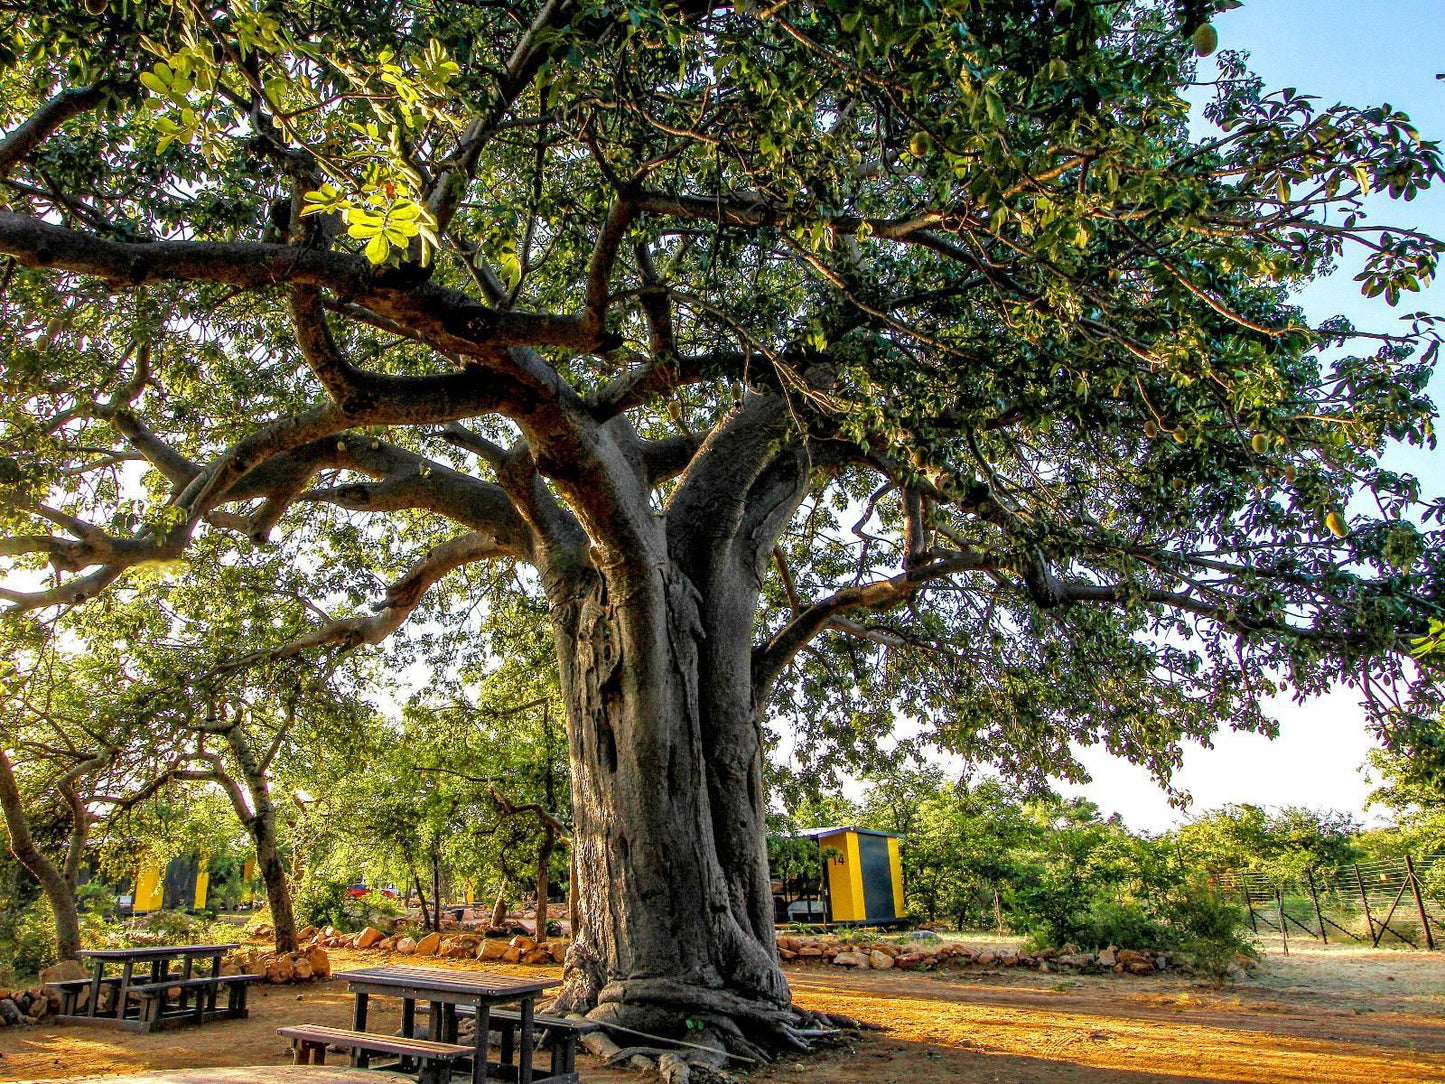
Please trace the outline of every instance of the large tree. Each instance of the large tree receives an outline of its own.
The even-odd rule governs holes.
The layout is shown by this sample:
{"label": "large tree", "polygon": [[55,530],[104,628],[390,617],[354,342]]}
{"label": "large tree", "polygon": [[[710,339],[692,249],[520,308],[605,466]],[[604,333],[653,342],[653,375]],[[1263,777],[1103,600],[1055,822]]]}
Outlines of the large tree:
{"label": "large tree", "polygon": [[[1102,741],[1167,777],[1183,737],[1206,737],[1219,723],[1268,728],[1259,700],[1283,678],[1305,693],[1343,677],[1378,689],[1400,676],[1394,653],[1440,606],[1440,540],[1414,524],[1419,485],[1379,465],[1387,441],[1432,442],[1426,383],[1438,340],[1425,313],[1389,333],[1307,324],[1288,292],[1357,250],[1365,292],[1396,302],[1434,274],[1437,241],[1374,223],[1367,192],[1409,197],[1441,176],[1438,152],[1399,114],[1265,92],[1233,53],[1205,72],[1219,0],[1096,3],[1066,0],[836,0],[719,7],[687,0],[410,3],[34,0],[2,8],[4,351],[3,470],[12,620],[45,618],[128,582],[137,565],[183,561],[194,540],[281,548],[308,578],[318,624],[282,651],[341,651],[381,642],[420,611],[490,644],[508,591],[546,600],[566,703],[583,926],[568,958],[564,1001],[651,1030],[702,1020],[713,1039],[740,1051],[805,1042],[772,943],[762,768],[770,718],[824,745],[908,715],[949,746],[1022,770],[1077,773],[1069,740]],[[1214,93],[1204,122],[1181,96],[1202,81]]]}

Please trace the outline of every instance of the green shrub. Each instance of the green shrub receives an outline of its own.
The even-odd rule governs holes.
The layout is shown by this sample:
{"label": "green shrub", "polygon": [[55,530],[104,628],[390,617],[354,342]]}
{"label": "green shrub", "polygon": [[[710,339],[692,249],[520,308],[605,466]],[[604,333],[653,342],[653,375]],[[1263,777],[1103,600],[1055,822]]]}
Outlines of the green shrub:
{"label": "green shrub", "polygon": [[375,926],[386,923],[405,914],[406,910],[399,900],[378,891],[372,891],[360,898],[350,902],[355,905],[361,924]]}
{"label": "green shrub", "polygon": [[1167,922],[1140,901],[1131,899],[1118,900],[1097,897],[1091,902],[1084,926],[1075,943],[1087,950],[1099,950],[1111,945],[1139,949],[1166,950],[1172,947],[1176,939]]}
{"label": "green shrub", "polygon": [[342,931],[354,930],[357,910],[349,897],[349,882],[335,880],[323,874],[313,872],[304,878],[294,891],[293,909],[299,928],[309,925],[330,926]]}
{"label": "green shrub", "polygon": [[1185,883],[1165,900],[1164,913],[1175,940],[1174,948],[1197,974],[1221,984],[1242,956],[1254,958],[1259,954],[1245,932],[1245,913],[1243,908],[1231,902],[1200,877]]}
{"label": "green shrub", "polygon": [[1025,935],[1030,950],[1061,946],[1067,943],[1075,943],[1088,932],[1088,913],[1092,903],[1094,890],[1079,879],[1068,877],[1055,879],[1047,876],[1034,883],[1013,888],[1006,894],[1010,927]]}
{"label": "green shrub", "polygon": [[138,915],[125,925],[124,933],[134,945],[184,943],[194,938],[205,925],[204,921],[180,911],[170,910],[161,910]]}
{"label": "green shrub", "polygon": [[58,951],[51,910],[45,901],[37,899],[20,908],[5,908],[0,914],[0,970],[7,971],[20,978],[27,979],[58,961]]}

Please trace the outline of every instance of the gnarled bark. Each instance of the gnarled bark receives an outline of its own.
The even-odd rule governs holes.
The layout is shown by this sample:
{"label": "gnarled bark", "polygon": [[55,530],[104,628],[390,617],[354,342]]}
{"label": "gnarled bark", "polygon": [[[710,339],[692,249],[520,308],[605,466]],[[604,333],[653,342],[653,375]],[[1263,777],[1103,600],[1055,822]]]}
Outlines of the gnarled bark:
{"label": "gnarled bark", "polygon": [[566,701],[574,788],[575,846],[581,928],[569,954],[561,1006],[653,1033],[677,1034],[687,1019],[702,1020],[718,1043],[753,1053],[793,1020],[788,986],[779,966],[772,937],[764,836],[757,831],[748,849],[733,823],[740,803],[761,817],[761,795],[756,785],[716,802],[710,783],[704,720],[747,711],[749,703],[718,705],[737,691],[718,683],[702,684],[699,644],[705,636],[702,595],[671,562],[659,562],[621,598],[600,574],[582,574],[554,604],[554,622]]}

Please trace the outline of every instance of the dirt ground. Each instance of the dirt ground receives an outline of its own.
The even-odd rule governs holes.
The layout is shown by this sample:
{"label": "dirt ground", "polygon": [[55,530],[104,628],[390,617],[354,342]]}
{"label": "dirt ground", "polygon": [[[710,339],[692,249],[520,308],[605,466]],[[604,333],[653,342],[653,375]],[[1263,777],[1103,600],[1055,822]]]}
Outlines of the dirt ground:
{"label": "dirt ground", "polygon": [[[810,1007],[839,1012],[884,1027],[808,1059],[789,1059],[745,1074],[754,1084],[783,1084],[806,1080],[837,1084],[918,1084],[939,1079],[993,1084],[1206,1084],[1410,1084],[1445,1081],[1445,954],[1292,946],[1288,959],[1272,946],[1253,980],[1215,991],[1175,977],[1067,976],[975,969],[941,973],[853,972],[827,964],[787,969],[798,1002]],[[0,1030],[0,1080],[55,1080],[181,1067],[283,1064],[290,1051],[273,1029],[291,1022],[349,1024],[350,1001],[343,982],[253,989],[251,1019],[144,1036],[76,1025]],[[580,1068],[588,1084],[621,1084],[638,1076],[582,1058]],[[336,969],[380,963],[377,953],[332,953]],[[394,1025],[385,1000],[373,1000],[372,1028]],[[489,965],[488,970],[543,971]],[[427,961],[464,967],[472,962]]]}

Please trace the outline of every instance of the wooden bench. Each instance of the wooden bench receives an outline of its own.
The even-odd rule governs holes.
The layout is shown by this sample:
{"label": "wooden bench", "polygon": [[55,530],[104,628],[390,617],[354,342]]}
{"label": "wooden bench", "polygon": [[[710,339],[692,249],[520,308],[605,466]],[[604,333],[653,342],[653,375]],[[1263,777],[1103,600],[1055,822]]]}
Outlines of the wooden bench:
{"label": "wooden bench", "polygon": [[[198,1024],[215,1017],[244,1018],[248,1016],[247,993],[250,984],[265,977],[258,974],[242,974],[170,979],[130,986],[130,994],[140,1001],[139,1020],[153,1030],[165,1020],[192,1019]],[[172,990],[180,990],[179,1011],[166,1016],[164,1009]],[[225,1009],[218,1009],[216,1003],[218,994],[223,987],[228,991]],[[191,991],[195,991],[195,1004],[187,1008],[186,1001]]]}
{"label": "wooden bench", "polygon": [[324,1065],[327,1049],[332,1048],[350,1052],[352,1063],[359,1068],[369,1068],[369,1055],[373,1053],[398,1055],[399,1068],[408,1069],[412,1060],[420,1063],[420,1084],[449,1084],[455,1062],[472,1056],[475,1052],[471,1047],[414,1038],[386,1036],[312,1024],[277,1028],[277,1034],[292,1041],[294,1063],[300,1065]]}
{"label": "wooden bench", "polygon": [[[533,1017],[534,1028],[538,1031],[539,1037],[550,1050],[549,1075],[534,1078],[541,1084],[558,1078],[558,1084],[563,1084],[576,1070],[576,1046],[581,1036],[604,1029],[603,1025],[592,1021],[578,1020],[546,1013],[536,1013]],[[521,1013],[516,1010],[494,1008],[490,1010],[488,1022],[500,1032],[500,1056],[503,1066],[512,1064],[515,1053],[515,1032],[521,1021]],[[459,1017],[475,1016],[475,1009],[470,1006],[458,1006],[455,1011]],[[429,1006],[417,1005],[418,1015],[429,1015]]]}
{"label": "wooden bench", "polygon": [[[92,987],[94,979],[90,978],[49,982],[44,984],[47,989],[53,989],[59,992],[62,1000],[61,1015],[76,1015],[80,1009],[80,1000],[85,991]],[[122,979],[116,976],[101,979],[101,988],[118,987]]]}

